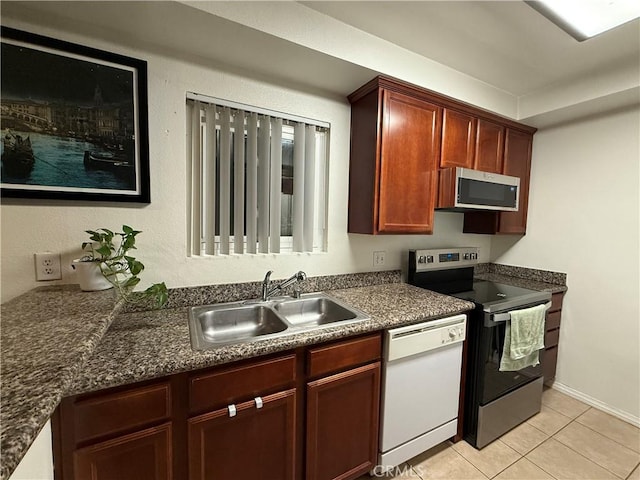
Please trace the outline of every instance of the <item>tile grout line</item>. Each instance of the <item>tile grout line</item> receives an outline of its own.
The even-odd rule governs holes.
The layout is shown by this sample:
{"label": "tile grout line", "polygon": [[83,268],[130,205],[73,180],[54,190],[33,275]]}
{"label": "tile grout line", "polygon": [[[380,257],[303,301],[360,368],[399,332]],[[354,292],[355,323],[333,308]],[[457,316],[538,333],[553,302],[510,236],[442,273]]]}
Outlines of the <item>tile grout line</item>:
{"label": "tile grout line", "polygon": [[[605,466],[600,464],[581,453],[576,450],[569,445],[566,444],[559,439],[553,437],[559,433],[570,425],[570,424],[575,422],[582,426],[587,427],[574,419],[553,435],[551,438],[560,443],[575,453],[581,456],[586,459],[590,462],[596,465],[620,479],[624,480],[628,477],[622,477],[610,470]],[[602,437],[608,438],[606,435],[600,434]],[[634,473],[635,467],[633,468],[630,473]],[[600,433],[592,429],[589,429],[596,433]],[[618,443],[622,447],[629,449]]]}
{"label": "tile grout line", "polygon": [[573,421],[594,407],[590,407],[581,414],[574,418],[561,412],[558,410],[546,404],[542,403],[543,406],[552,410],[556,413],[570,419],[572,421]]}
{"label": "tile grout line", "polygon": [[[530,453],[552,438],[555,433],[550,435],[534,426],[535,425],[527,424],[531,427],[539,431],[547,436],[542,442],[531,449],[525,454],[521,456],[521,459],[524,459],[544,472],[548,475],[555,480],[559,480],[556,477],[539,465],[532,460],[526,457]],[[549,408],[562,415],[561,413],[545,405]],[[571,420],[568,424],[561,428],[561,430],[571,423]]]}
{"label": "tile grout line", "polygon": [[527,423],[527,425],[543,434],[544,435],[548,437],[542,442],[534,447],[525,454],[523,456],[529,453],[538,446],[549,438],[550,438],[554,435],[552,434],[550,435],[534,425],[532,425],[529,421],[530,419],[535,417],[535,415],[528,419],[524,422],[522,423]]}
{"label": "tile grout line", "polygon": [[461,457],[473,466],[479,471],[487,478],[492,479],[514,464],[522,458],[523,458],[522,454],[514,449],[510,446],[503,442],[499,438],[490,444],[500,441],[499,442],[507,448],[515,453],[521,457],[515,460],[515,461],[510,463],[496,474],[490,477],[486,474],[477,466],[470,460],[465,457],[465,456],[458,452],[454,449]]}
{"label": "tile grout line", "polygon": [[[610,437],[609,436],[594,429],[589,426],[577,421],[580,416],[584,415],[588,410],[582,414],[578,417],[577,417],[572,421],[575,421],[586,428],[592,431],[601,435],[619,445],[635,453],[640,457],[640,452],[632,449],[621,443],[615,439]],[[639,430],[639,428],[622,420],[594,407],[590,407],[590,409],[594,409],[612,417],[613,418],[629,425]]]}
{"label": "tile grout line", "polygon": [[[557,477],[556,477],[544,468],[533,461],[533,460],[526,458],[526,456],[523,456],[524,460],[525,459],[538,468],[544,472],[552,478],[556,480],[558,480]],[[549,438],[545,440],[545,442],[550,438],[552,437],[549,437]]]}
{"label": "tile grout line", "polygon": [[636,470],[640,469],[640,464],[636,466],[626,478],[626,480],[629,480],[631,476]]}
{"label": "tile grout line", "polygon": [[[489,479],[494,477],[489,477],[481,470],[474,464],[455,449],[453,448],[453,444],[448,448],[452,448],[452,449],[462,460],[470,465],[476,470],[483,476],[488,479]],[[460,440],[463,441],[465,440]]]}

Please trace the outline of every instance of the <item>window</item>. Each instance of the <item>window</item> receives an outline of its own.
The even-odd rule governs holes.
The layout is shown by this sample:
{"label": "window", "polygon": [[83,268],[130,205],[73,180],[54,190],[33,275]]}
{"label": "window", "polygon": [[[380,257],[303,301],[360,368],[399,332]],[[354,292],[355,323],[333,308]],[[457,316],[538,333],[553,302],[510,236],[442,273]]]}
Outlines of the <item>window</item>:
{"label": "window", "polygon": [[188,143],[190,162],[190,197],[189,254],[193,256],[256,253],[306,252],[326,251],[326,192],[329,125],[324,123],[195,94],[189,93],[187,97]]}

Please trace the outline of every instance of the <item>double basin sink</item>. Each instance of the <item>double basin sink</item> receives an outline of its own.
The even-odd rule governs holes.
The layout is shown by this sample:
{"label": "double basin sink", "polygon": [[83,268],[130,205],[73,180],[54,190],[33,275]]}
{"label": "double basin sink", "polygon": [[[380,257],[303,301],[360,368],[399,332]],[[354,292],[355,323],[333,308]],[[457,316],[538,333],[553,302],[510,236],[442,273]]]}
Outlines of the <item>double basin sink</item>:
{"label": "double basin sink", "polygon": [[279,338],[312,330],[354,323],[370,319],[366,314],[322,293],[304,294],[300,298],[282,297],[264,301],[248,301],[192,307],[189,314],[189,323],[192,347],[196,350],[213,349],[227,345],[250,342],[256,340]]}

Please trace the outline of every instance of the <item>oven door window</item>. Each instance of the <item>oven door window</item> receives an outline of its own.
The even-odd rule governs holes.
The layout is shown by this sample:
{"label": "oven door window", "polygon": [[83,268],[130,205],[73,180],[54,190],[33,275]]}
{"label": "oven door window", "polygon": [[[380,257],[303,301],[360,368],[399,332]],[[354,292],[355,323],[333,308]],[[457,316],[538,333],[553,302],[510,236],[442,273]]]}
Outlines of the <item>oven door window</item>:
{"label": "oven door window", "polygon": [[533,367],[528,367],[518,371],[513,371],[503,372],[499,370],[500,362],[502,356],[503,350],[505,331],[505,323],[503,322],[495,326],[483,328],[480,349],[482,356],[481,362],[484,362],[484,371],[483,386],[480,397],[480,404],[484,405],[509,392],[541,376],[542,370],[540,365]]}

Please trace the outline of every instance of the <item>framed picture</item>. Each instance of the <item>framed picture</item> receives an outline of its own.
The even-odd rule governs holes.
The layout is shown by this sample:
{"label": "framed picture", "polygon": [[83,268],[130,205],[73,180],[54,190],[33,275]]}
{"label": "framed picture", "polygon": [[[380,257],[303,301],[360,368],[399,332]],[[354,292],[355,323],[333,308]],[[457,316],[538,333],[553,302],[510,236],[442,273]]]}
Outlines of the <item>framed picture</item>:
{"label": "framed picture", "polygon": [[0,91],[1,167],[1,197],[84,200],[150,203],[147,95],[147,65],[144,61],[9,28],[1,27],[1,87]]}

